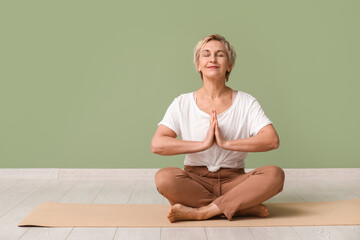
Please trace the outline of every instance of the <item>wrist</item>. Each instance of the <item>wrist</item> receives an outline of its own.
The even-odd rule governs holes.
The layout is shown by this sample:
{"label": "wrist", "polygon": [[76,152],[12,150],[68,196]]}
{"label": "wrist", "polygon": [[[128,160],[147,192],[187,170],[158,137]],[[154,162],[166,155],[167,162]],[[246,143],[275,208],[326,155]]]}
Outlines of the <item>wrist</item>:
{"label": "wrist", "polygon": [[203,142],[200,142],[200,151],[205,151],[208,147],[205,141],[201,141]]}
{"label": "wrist", "polygon": [[230,141],[225,140],[223,144],[222,143],[222,148],[226,150],[229,150],[229,143]]}

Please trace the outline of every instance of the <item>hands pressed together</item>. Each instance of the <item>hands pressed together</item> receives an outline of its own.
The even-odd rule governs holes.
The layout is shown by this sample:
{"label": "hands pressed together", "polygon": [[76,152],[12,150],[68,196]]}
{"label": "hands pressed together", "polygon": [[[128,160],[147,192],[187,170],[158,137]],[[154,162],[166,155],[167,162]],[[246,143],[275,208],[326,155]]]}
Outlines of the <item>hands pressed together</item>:
{"label": "hands pressed together", "polygon": [[210,115],[210,125],[205,139],[203,142],[205,149],[205,150],[209,148],[215,143],[220,147],[223,148],[225,148],[226,141],[221,134],[218,124],[216,112],[217,111],[213,110],[212,111]]}

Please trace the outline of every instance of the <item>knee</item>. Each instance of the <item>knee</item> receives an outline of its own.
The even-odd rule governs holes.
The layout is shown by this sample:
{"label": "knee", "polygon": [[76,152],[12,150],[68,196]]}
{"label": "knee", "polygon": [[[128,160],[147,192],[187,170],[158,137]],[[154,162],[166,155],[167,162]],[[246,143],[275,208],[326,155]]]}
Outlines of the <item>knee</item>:
{"label": "knee", "polygon": [[270,181],[273,184],[279,185],[279,186],[281,189],[282,190],[284,184],[285,178],[285,174],[283,169],[279,167],[274,165],[271,165],[266,167],[266,171],[268,172],[270,179],[271,177]]}
{"label": "knee", "polygon": [[158,170],[155,175],[155,183],[158,190],[161,194],[163,191],[161,190],[169,188],[171,188],[174,184],[174,183],[176,176],[181,175],[183,174],[183,170],[179,168],[173,167],[167,167]]}

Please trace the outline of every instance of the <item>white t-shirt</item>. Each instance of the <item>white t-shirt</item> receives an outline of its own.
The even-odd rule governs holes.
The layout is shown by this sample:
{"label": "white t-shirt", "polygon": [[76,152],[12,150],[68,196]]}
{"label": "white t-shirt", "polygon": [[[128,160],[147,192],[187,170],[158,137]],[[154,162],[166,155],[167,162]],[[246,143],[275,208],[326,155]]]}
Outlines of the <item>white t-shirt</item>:
{"label": "white t-shirt", "polygon": [[[235,99],[230,107],[223,112],[217,115],[218,123],[222,136],[227,140],[231,140],[247,138],[254,136],[265,126],[272,123],[265,114],[256,98],[249,94],[241,91],[237,91]],[[194,92],[181,94],[181,95],[175,98],[168,108],[161,122],[158,123],[166,126],[175,132],[177,136],[181,136],[182,140],[195,141],[204,141],[210,124],[210,115],[201,110],[197,105],[194,98]],[[201,152],[185,154],[184,165],[197,166],[207,166],[209,171],[216,172],[220,167],[229,168],[245,168],[244,160],[247,156],[247,152],[232,151],[223,149],[219,147],[214,143],[213,147]]]}

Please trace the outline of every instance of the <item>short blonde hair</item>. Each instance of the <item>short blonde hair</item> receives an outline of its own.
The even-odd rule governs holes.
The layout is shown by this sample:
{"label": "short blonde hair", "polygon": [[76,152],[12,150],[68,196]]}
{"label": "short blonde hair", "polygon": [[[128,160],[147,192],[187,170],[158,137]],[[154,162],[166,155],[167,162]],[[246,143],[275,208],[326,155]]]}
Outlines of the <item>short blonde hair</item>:
{"label": "short blonde hair", "polygon": [[[236,55],[236,53],[234,49],[228,41],[222,36],[218,34],[214,34],[207,36],[200,40],[197,44],[194,49],[194,64],[197,71],[198,62],[199,62],[200,53],[203,48],[209,41],[214,40],[222,42],[224,44],[227,54],[228,62],[230,67],[231,66],[232,67],[229,73],[227,70],[225,78],[226,78],[226,82],[227,82],[231,71],[235,63]],[[203,78],[203,77],[201,72],[200,71],[201,79]]]}

